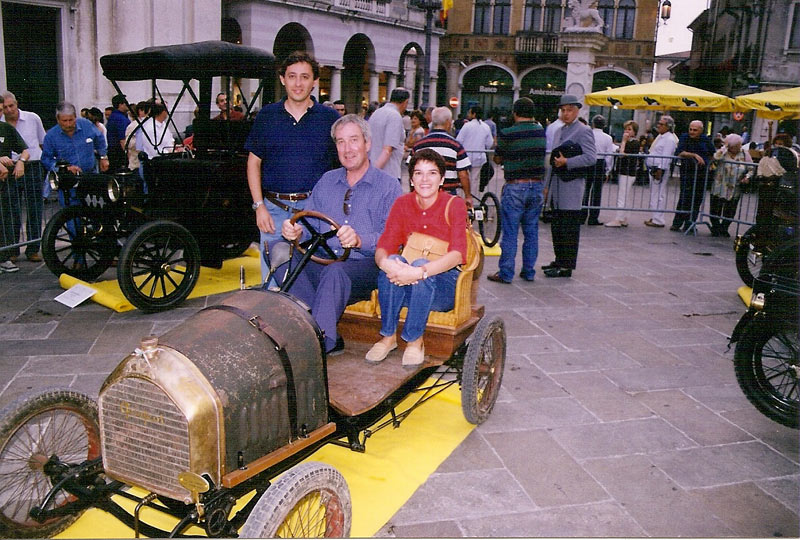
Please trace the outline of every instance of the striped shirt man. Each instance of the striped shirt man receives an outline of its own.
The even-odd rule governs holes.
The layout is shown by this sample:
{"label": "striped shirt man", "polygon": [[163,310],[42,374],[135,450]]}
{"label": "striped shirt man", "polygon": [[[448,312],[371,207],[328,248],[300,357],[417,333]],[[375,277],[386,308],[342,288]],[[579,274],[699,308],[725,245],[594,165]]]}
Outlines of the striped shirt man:
{"label": "striped shirt man", "polygon": [[545,131],[540,124],[534,121],[520,121],[505,129],[499,134],[496,155],[503,158],[505,180],[534,179],[542,179],[544,175],[544,159],[546,147]]}

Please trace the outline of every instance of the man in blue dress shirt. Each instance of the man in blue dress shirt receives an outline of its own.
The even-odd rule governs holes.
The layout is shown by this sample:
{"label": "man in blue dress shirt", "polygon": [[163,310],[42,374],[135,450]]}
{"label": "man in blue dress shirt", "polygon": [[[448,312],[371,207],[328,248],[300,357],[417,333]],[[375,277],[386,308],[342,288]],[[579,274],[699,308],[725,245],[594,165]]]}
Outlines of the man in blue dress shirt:
{"label": "man in blue dress shirt", "polygon": [[[97,164],[95,153],[100,155],[99,167],[102,172],[108,171],[109,165],[106,139],[96,128],[91,121],[83,118],[77,118],[76,109],[71,103],[63,102],[57,106],[56,115],[58,124],[49,130],[44,137],[42,149],[41,163],[47,171],[56,171],[56,161],[66,161],[70,164],[68,170],[75,175],[84,172],[96,172]],[[59,201],[62,206],[75,204],[76,193],[73,187],[70,191],[70,201],[65,201],[62,190],[59,190]]]}
{"label": "man in blue dress shirt", "polygon": [[[335,110],[317,103],[311,94],[319,78],[319,64],[305,52],[297,52],[290,55],[280,67],[280,79],[288,95],[280,101],[263,107],[256,118],[245,146],[249,153],[247,165],[247,178],[260,235],[260,248],[263,256],[264,242],[270,243],[281,238],[276,227],[296,211],[303,209],[310,192],[322,174],[336,166],[336,150],[330,135],[331,125],[341,117]],[[267,268],[262,255],[262,280],[267,276]]]}
{"label": "man in blue dress shirt", "polygon": [[[356,115],[350,114],[339,119],[333,126],[331,132],[342,167],[325,173],[315,185],[305,205],[305,210],[313,210],[327,215],[341,225],[336,237],[327,241],[338,256],[348,247],[352,250],[347,260],[326,265],[310,261],[291,288],[290,292],[311,307],[312,314],[325,334],[325,345],[329,355],[343,351],[344,345],[336,330],[337,323],[348,304],[369,298],[371,291],[376,288],[378,272],[374,259],[377,242],[384,228],[391,206],[402,191],[396,179],[370,165],[368,154],[371,144],[370,128],[367,122]],[[304,232],[300,224],[284,220],[281,229],[282,236],[289,240],[298,239]],[[328,224],[320,224],[321,230],[327,230]],[[279,272],[279,279],[283,277],[283,272]]]}

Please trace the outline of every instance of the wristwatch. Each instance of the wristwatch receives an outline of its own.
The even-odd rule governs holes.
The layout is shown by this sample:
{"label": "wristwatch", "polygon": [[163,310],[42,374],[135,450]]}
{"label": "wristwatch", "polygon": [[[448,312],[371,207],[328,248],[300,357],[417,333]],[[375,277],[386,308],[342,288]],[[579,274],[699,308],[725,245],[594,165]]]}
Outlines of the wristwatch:
{"label": "wristwatch", "polygon": [[262,201],[256,201],[251,206],[253,210],[257,210],[259,207],[260,206],[264,204],[264,202]]}
{"label": "wristwatch", "polygon": [[102,156],[101,155],[100,160],[108,160],[108,157],[106,156]]}
{"label": "wristwatch", "polygon": [[422,278],[422,280],[426,280],[428,277],[428,273],[427,269],[424,265],[421,267],[423,271]]}
{"label": "wristwatch", "polygon": [[25,163],[29,160],[28,159],[20,157],[18,161],[20,161],[24,163]]}

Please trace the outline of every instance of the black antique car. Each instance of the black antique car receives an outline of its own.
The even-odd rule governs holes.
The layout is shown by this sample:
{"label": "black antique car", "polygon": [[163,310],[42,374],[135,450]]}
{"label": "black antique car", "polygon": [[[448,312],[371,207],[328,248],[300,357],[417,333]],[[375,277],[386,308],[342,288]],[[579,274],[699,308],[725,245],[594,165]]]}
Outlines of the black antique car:
{"label": "black antique car", "polygon": [[[85,280],[97,279],[117,260],[117,277],[122,291],[133,305],[148,312],[173,308],[187,297],[197,281],[201,265],[219,268],[225,259],[239,256],[258,237],[246,177],[247,152],[243,148],[252,123],[249,117],[263,97],[272,98],[275,76],[273,55],[259,49],[217,41],[147,48],[140,51],[102,56],[100,60],[104,73],[118,93],[125,93],[121,83],[151,80],[152,99],[164,102],[169,114],[166,124],[176,141],[183,141],[174,119],[177,112],[198,108],[193,124],[194,136],[192,150],[177,144],[149,160],[143,152],[142,172],[126,170],[107,174],[95,173],[72,175],[63,167],[48,177],[52,187],[61,189],[72,203],[55,214],[44,230],[42,251],[48,268],[58,275],[66,273]],[[214,119],[211,109],[215,90],[236,94],[242,103],[244,121]],[[171,104],[164,96],[168,91],[176,96]],[[254,91],[242,81],[253,80]],[[141,136],[152,137],[145,129]]]}

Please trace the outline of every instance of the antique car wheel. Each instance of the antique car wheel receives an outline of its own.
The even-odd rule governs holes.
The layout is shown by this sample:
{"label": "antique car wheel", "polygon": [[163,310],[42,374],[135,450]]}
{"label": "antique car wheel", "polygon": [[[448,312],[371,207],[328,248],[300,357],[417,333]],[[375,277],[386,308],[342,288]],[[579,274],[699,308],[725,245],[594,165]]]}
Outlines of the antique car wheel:
{"label": "antique car wheel", "polygon": [[100,211],[82,206],[69,206],[58,211],[48,222],[44,230],[42,240],[42,254],[48,268],[57,276],[64,273],[83,280],[93,280],[103,274],[111,265],[118,250],[113,232],[108,228],[113,226],[107,223]]}
{"label": "antique car wheel", "polygon": [[334,467],[318,462],[307,462],[292,468],[269,487],[255,506],[240,532],[240,538],[274,538],[344,537],[349,536],[351,523],[351,502],[349,490],[343,477]]}
{"label": "antique car wheel", "polygon": [[496,401],[502,381],[506,352],[506,337],[503,320],[496,316],[490,319],[488,316],[483,318],[477,326],[469,343],[463,363],[461,386],[462,411],[467,421],[474,424],[480,424],[488,418]]}
{"label": "antique car wheel", "polygon": [[[319,242],[318,247],[323,249],[331,258],[324,258],[312,255],[311,260],[320,264],[329,264],[346,260],[349,256],[350,252],[350,248],[345,248],[341,256],[337,256],[327,243],[328,239],[335,237],[340,227],[333,219],[323,213],[312,211],[302,211],[293,215],[290,221],[294,224],[300,221],[302,225],[309,233],[311,237],[307,241],[299,242],[299,238],[293,242],[296,248],[301,254],[305,254],[306,250],[310,248],[315,242]],[[315,218],[331,225],[331,230],[322,233],[318,232],[305,218]]]}
{"label": "antique car wheel", "polygon": [[762,265],[763,255],[755,246],[760,231],[756,224],[744,233],[737,249],[735,258],[737,271],[740,277],[747,286],[752,286],[754,278],[759,274]]}
{"label": "antique car wheel", "polygon": [[479,229],[482,240],[487,247],[493,247],[498,242],[501,231],[500,203],[497,196],[491,192],[486,192],[481,199],[481,206],[484,211],[483,220],[479,221]]}
{"label": "antique car wheel", "polygon": [[137,229],[128,239],[121,253],[117,270],[119,285],[126,298],[135,306],[145,312],[155,312],[170,309],[181,303],[190,293],[198,280],[200,268],[200,254],[197,242],[186,228],[174,222],[163,220],[159,220],[146,223]]}
{"label": "antique car wheel", "polygon": [[756,317],[750,323],[736,346],[734,360],[737,382],[747,398],[758,410],[771,419],[791,428],[798,429],[798,405],[800,401],[800,379],[798,359],[798,330],[795,325],[776,324],[764,317]]}
{"label": "antique car wheel", "polygon": [[[6,407],[0,414],[0,538],[38,538],[49,537],[67,528],[80,514],[57,516],[41,524],[28,516],[31,508],[40,504],[52,486],[50,479],[43,471],[44,466],[52,456],[57,456],[63,463],[78,464],[100,456],[100,447],[97,405],[90,397],[69,389],[47,389],[38,394],[21,398]],[[53,505],[45,510],[63,506],[75,498],[62,491],[56,495]]]}

